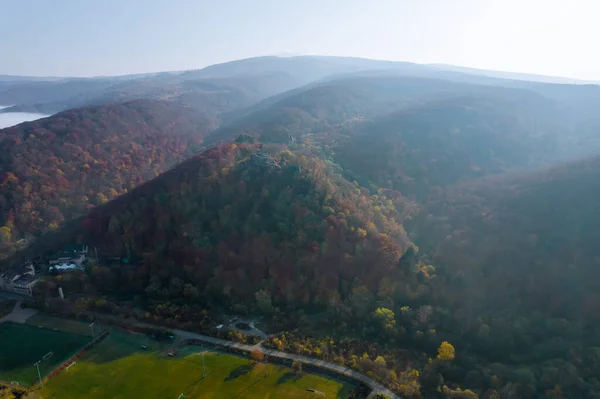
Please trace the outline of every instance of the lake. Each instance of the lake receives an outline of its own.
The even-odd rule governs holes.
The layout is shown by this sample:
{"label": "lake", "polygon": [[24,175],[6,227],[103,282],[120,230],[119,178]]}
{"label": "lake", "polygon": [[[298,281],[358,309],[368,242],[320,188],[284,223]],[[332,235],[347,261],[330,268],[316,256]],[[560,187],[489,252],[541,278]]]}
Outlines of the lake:
{"label": "lake", "polygon": [[[3,128],[13,126],[23,122],[30,121],[38,119],[49,116],[49,115],[37,113],[19,112],[9,112],[5,113],[0,113],[0,129]],[[0,110],[1,110],[10,106],[0,106]]]}

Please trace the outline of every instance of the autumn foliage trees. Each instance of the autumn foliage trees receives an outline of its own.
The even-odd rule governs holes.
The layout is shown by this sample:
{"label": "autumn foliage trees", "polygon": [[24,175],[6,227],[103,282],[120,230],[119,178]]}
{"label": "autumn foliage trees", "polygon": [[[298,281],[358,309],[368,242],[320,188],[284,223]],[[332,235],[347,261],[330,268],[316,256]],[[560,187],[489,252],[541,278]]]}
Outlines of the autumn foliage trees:
{"label": "autumn foliage trees", "polygon": [[86,213],[92,207],[104,204],[111,199],[128,192],[141,183],[155,176],[191,155],[211,126],[211,120],[200,113],[175,105],[154,101],[138,100],[130,103],[73,109],[44,119],[1,130],[0,138],[0,258],[4,257],[29,238],[58,228],[66,221]]}
{"label": "autumn foliage trees", "polygon": [[[97,267],[49,279],[37,285],[43,305],[66,306],[55,298],[58,284],[75,297],[77,307],[115,313],[132,311],[118,301],[131,302],[148,313],[145,321],[192,326],[200,324],[210,332],[210,316],[199,309],[239,314],[257,313],[283,334],[267,338],[266,346],[345,364],[387,384],[404,397],[524,397],[584,397],[598,391],[599,349],[598,240],[598,159],[562,169],[544,171],[527,178],[470,182],[441,193],[442,186],[529,163],[529,145],[543,152],[542,141],[517,119],[496,113],[488,105],[467,102],[457,111],[439,104],[416,112],[402,112],[353,132],[325,123],[324,130],[287,146],[254,142],[258,136],[249,131],[230,144],[214,147],[148,182],[138,185],[193,152],[194,132],[186,129],[186,116],[169,131],[152,128],[151,109],[92,108],[84,121],[43,129],[46,122],[9,129],[0,143],[4,165],[0,179],[0,240],[6,252],[18,245],[18,239],[41,230],[64,233],[65,243],[79,239],[97,247],[102,255],[133,260],[129,267]],[[75,215],[85,215],[69,235],[59,227]],[[275,126],[264,131],[288,143],[290,131]],[[529,141],[515,153],[504,140],[523,137]],[[498,126],[509,126],[507,136],[496,135]],[[231,333],[231,339],[243,341],[241,333]],[[303,336],[300,332],[312,331],[318,338]],[[127,141],[114,131],[127,131]],[[155,125],[171,126],[170,119]],[[56,156],[44,152],[49,145]],[[114,116],[114,126],[104,126]],[[95,121],[94,111],[104,115]],[[74,129],[81,122],[87,129]]]}
{"label": "autumn foliage trees", "polygon": [[276,149],[268,150],[257,145],[239,143],[214,148],[184,163],[105,207],[92,210],[84,223],[89,239],[105,251],[124,256],[136,256],[144,262],[144,295],[150,298],[178,297],[184,294],[183,287],[189,283],[199,291],[198,299],[227,305],[239,311],[258,310],[269,315],[281,312],[281,305],[296,307],[309,305],[324,307],[337,298],[360,302],[357,290],[376,292],[384,275],[397,272],[396,263],[411,244],[398,220],[402,220],[402,202],[390,202],[384,192],[375,196],[345,180],[308,150],[305,154]]}
{"label": "autumn foliage trees", "polygon": [[259,349],[257,348],[251,351],[250,354],[251,359],[255,362],[260,362],[264,361],[265,357],[264,353]]}
{"label": "autumn foliage trees", "polygon": [[454,359],[455,355],[455,350],[453,345],[446,341],[443,341],[438,349],[438,353],[436,358],[442,361],[450,361]]}

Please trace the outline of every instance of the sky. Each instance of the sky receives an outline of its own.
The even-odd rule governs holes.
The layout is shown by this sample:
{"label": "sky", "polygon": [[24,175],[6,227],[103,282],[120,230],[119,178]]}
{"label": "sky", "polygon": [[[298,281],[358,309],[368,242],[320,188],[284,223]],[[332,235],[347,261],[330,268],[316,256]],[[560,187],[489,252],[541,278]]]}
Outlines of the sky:
{"label": "sky", "polygon": [[600,80],[600,55],[594,43],[600,35],[600,24],[596,23],[600,5],[596,0],[326,0],[85,0],[0,0],[0,74],[51,76],[94,76],[195,69],[217,63],[256,56],[290,54],[351,56],[422,63],[442,63],[486,69]]}

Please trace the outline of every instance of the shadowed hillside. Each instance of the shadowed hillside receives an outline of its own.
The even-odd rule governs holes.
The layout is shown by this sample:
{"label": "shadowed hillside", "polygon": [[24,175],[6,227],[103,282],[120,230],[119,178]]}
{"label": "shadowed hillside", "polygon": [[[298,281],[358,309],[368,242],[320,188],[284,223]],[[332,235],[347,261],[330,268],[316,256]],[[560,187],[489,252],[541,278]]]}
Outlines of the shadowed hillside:
{"label": "shadowed hillside", "polygon": [[[345,136],[334,149],[334,158],[346,169],[350,176],[358,178],[362,183],[388,187],[423,197],[432,189],[451,185],[462,180],[542,165],[565,157],[566,148],[560,145],[569,131],[552,117],[547,117],[536,108],[545,101],[535,102],[533,110],[521,101],[509,100],[496,96],[464,96],[429,102],[424,105],[396,112],[352,127],[342,131]],[[546,102],[548,112],[555,109],[554,103]]]}
{"label": "shadowed hillside", "polygon": [[596,324],[600,319],[597,306],[599,249],[597,243],[600,238],[596,225],[600,222],[600,205],[596,202],[600,195],[600,159],[597,157],[521,176],[499,177],[466,184],[450,190],[428,204],[423,211],[416,226],[422,246],[426,246],[437,263],[444,266],[450,275],[460,274],[466,283],[465,291],[466,299],[481,306],[499,309],[515,306],[528,311],[538,311],[591,325]]}

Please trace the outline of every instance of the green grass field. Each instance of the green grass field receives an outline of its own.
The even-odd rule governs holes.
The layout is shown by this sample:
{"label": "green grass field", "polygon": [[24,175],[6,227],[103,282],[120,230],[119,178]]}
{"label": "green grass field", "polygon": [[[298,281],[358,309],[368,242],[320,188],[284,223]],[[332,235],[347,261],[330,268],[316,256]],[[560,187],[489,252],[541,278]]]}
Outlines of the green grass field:
{"label": "green grass field", "polygon": [[[247,358],[216,352],[205,352],[207,378],[202,380],[202,347],[186,347],[179,351],[175,357],[168,357],[166,347],[141,335],[134,335],[119,331],[113,331],[106,340],[80,358],[74,366],[50,380],[44,388],[38,392],[45,398],[55,397],[65,399],[86,398],[90,399],[117,398],[175,399],[183,393],[186,399],[273,398],[320,398],[324,395],[307,391],[312,389],[322,392],[329,398],[346,398],[352,389],[350,385],[312,374],[295,375],[291,369],[270,364],[251,365]],[[148,345],[148,350],[141,349],[141,345]]]}
{"label": "green grass field", "polygon": [[7,381],[16,381],[23,385],[29,386],[37,380],[37,373],[34,363],[41,359],[46,353],[52,352],[51,356],[40,364],[40,371],[43,376],[47,374],[63,361],[91,341],[89,337],[70,333],[31,326],[11,323],[2,323],[0,327],[0,379]]}
{"label": "green grass field", "polygon": [[[86,322],[64,319],[39,312],[27,319],[26,324],[37,327],[40,326],[51,330],[57,329],[61,331],[70,332],[76,334],[91,336],[91,331],[89,327],[90,321]],[[96,333],[100,329],[96,326]]]}

